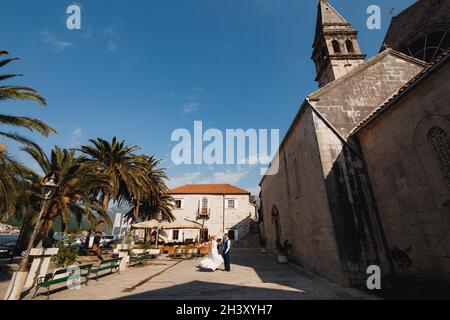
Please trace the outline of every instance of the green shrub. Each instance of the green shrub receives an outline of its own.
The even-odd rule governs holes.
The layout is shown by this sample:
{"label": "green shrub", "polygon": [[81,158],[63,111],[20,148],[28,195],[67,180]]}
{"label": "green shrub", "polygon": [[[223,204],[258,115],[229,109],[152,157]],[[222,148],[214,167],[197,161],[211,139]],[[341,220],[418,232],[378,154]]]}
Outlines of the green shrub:
{"label": "green shrub", "polygon": [[58,253],[56,256],[56,261],[58,265],[62,267],[66,267],[72,265],[76,260],[79,248],[75,246],[73,246],[69,245],[73,243],[77,240],[75,235],[71,235],[67,240],[59,241],[57,245],[58,249]]}

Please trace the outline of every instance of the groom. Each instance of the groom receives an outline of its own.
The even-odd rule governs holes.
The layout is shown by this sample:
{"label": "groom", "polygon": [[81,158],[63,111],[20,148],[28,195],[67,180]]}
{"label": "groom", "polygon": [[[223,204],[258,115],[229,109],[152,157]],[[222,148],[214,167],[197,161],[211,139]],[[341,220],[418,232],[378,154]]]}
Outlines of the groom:
{"label": "groom", "polygon": [[225,235],[224,233],[223,252],[223,256],[225,268],[225,271],[229,272],[231,271],[230,264],[230,254],[231,242],[229,238],[227,232]]}

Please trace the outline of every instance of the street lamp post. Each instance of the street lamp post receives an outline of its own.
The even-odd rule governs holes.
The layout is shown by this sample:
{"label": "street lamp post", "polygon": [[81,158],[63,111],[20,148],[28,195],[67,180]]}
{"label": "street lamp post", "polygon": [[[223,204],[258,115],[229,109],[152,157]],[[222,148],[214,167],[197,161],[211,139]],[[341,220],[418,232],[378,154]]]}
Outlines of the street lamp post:
{"label": "street lamp post", "polygon": [[38,233],[42,225],[42,217],[46,209],[47,203],[50,198],[57,187],[54,181],[54,177],[53,176],[42,184],[43,202],[30,240],[26,251],[24,256],[19,265],[18,271],[14,273],[13,277],[11,281],[10,287],[6,295],[5,300],[20,300],[22,292],[29,270],[30,254],[32,249]]}
{"label": "street lamp post", "polygon": [[161,212],[159,212],[157,216],[158,226],[156,237],[156,247],[158,247],[159,241],[160,224],[161,224],[163,217]]}

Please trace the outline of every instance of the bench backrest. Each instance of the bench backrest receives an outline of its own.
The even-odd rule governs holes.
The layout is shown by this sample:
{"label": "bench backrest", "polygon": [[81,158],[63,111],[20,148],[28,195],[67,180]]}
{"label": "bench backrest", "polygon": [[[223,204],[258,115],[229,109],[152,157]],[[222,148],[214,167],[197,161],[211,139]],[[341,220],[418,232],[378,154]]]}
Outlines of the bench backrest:
{"label": "bench backrest", "polygon": [[87,270],[92,268],[93,266],[93,264],[84,264],[86,265],[82,265],[78,266],[80,270]]}
{"label": "bench backrest", "polygon": [[113,259],[103,260],[100,264],[100,265],[111,264],[113,264],[121,261],[123,259],[121,258],[111,258]]}
{"label": "bench backrest", "polygon": [[65,269],[59,269],[55,270],[53,274],[53,278],[55,278],[57,276],[61,275],[66,274],[68,273],[68,269],[67,268]]}
{"label": "bench backrest", "polygon": [[74,274],[77,269],[76,268],[77,266],[78,270],[83,271],[90,270],[93,266],[93,264],[86,264],[84,265],[75,265],[72,267],[60,269],[55,270],[53,273],[51,278],[56,279],[60,278],[64,278],[68,277],[73,274]]}

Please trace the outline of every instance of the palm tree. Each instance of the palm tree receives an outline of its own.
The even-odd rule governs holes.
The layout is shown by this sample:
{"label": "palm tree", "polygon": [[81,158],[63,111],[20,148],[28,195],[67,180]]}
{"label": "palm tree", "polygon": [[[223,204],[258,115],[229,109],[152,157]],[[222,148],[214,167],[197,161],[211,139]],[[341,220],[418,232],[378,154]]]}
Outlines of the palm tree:
{"label": "palm tree", "polygon": [[[38,164],[44,173],[43,177],[30,171],[27,180],[29,187],[24,195],[24,203],[30,203],[30,213],[27,226],[35,225],[37,233],[33,232],[31,238],[26,240],[29,248],[34,247],[47,235],[57,217],[61,217],[63,232],[66,228],[71,214],[77,218],[79,226],[84,215],[93,223],[98,216],[108,220],[107,214],[102,210],[102,206],[93,195],[95,190],[107,188],[107,180],[98,175],[94,175],[83,167],[83,158],[74,156],[76,152],[54,147],[49,158],[40,148],[30,147],[23,148]],[[19,299],[25,282],[30,259],[29,250],[21,261],[18,270],[14,275],[12,281],[13,291],[9,292],[8,299]],[[51,177],[56,184],[56,189],[44,199],[40,195],[42,185]],[[22,237],[19,241],[23,242],[30,233],[22,232]],[[38,215],[37,205],[42,208]]]}
{"label": "palm tree", "polygon": [[[98,138],[89,142],[93,145],[82,146],[79,151],[86,155],[85,166],[90,169],[93,173],[102,175],[107,177],[109,181],[108,188],[101,189],[99,193],[104,212],[108,212],[110,202],[113,201],[120,205],[132,199],[136,201],[143,199],[149,189],[150,185],[148,178],[148,157],[143,155],[137,155],[134,153],[140,149],[138,146],[126,146],[124,141],[118,141],[115,136],[111,142]],[[100,219],[96,227],[94,244],[92,250],[99,253],[99,246],[103,229],[103,223],[105,222]]]}
{"label": "palm tree", "polygon": [[[24,167],[19,164],[15,159],[8,154],[6,145],[0,139],[0,219],[4,219],[14,212],[14,208],[21,185],[21,176],[24,172]],[[0,113],[0,138],[15,141],[22,144],[39,148],[35,143],[26,137],[16,132],[10,130],[6,130],[5,126],[20,127],[39,133],[45,137],[52,133],[56,133],[56,131],[42,121],[33,118],[8,115]],[[11,100],[26,100],[36,102],[42,105],[46,105],[46,100],[31,87],[6,85],[0,87],[0,102]],[[19,76],[18,74],[0,74],[0,82],[12,79]],[[0,59],[0,68],[5,66],[14,61],[18,60],[18,58]],[[9,53],[6,51],[0,51],[0,57]]]}
{"label": "palm tree", "polygon": [[[40,120],[26,117],[6,115],[0,113],[0,137],[10,139],[19,142],[19,143],[37,147],[31,140],[15,132],[4,131],[3,126],[9,126],[26,128],[31,131],[37,132],[47,137],[50,134],[56,134],[55,130]],[[39,103],[40,105],[45,106],[47,101],[33,89],[25,86],[18,86],[7,85],[3,86],[0,86],[0,103],[9,100],[26,100]],[[0,74],[0,82],[21,76],[18,74]],[[18,60],[18,58],[9,58],[7,59],[0,60],[0,68],[5,66],[14,61]],[[0,147],[0,155],[6,151],[6,147],[3,143]],[[6,51],[0,51],[0,57],[9,53]]]}
{"label": "palm tree", "polygon": [[62,231],[65,232],[71,215],[75,216],[79,226],[84,216],[92,225],[96,224],[97,219],[101,219],[111,225],[111,220],[106,211],[104,211],[101,204],[94,195],[100,190],[108,190],[108,180],[100,174],[94,174],[84,166],[84,157],[75,157],[75,151],[63,149],[56,147],[52,150],[50,158],[40,149],[32,147],[25,147],[24,149],[37,163],[45,174],[41,176],[33,173],[29,181],[30,187],[25,196],[25,202],[35,206],[34,211],[41,206],[40,190],[43,181],[49,177],[53,177],[58,186],[56,190],[47,202],[44,215],[42,219],[43,225],[39,232],[35,245],[47,235],[57,217],[61,217],[62,223]]}
{"label": "palm tree", "polygon": [[128,201],[132,206],[129,212],[125,216],[125,218],[134,222],[141,221],[146,221],[156,219],[160,213],[163,221],[173,222],[175,218],[172,212],[174,202],[172,197],[168,193],[168,189],[165,182],[168,178],[165,173],[165,169],[157,167],[161,161],[153,158],[154,157],[149,157],[147,161],[147,175],[149,187],[144,197],[139,202],[139,199],[129,199]]}
{"label": "palm tree", "polygon": [[15,212],[15,206],[20,193],[19,191],[21,186],[21,179],[18,168],[19,164],[11,161],[13,160],[7,162],[0,159],[0,220],[7,219],[9,218],[11,214]]}

